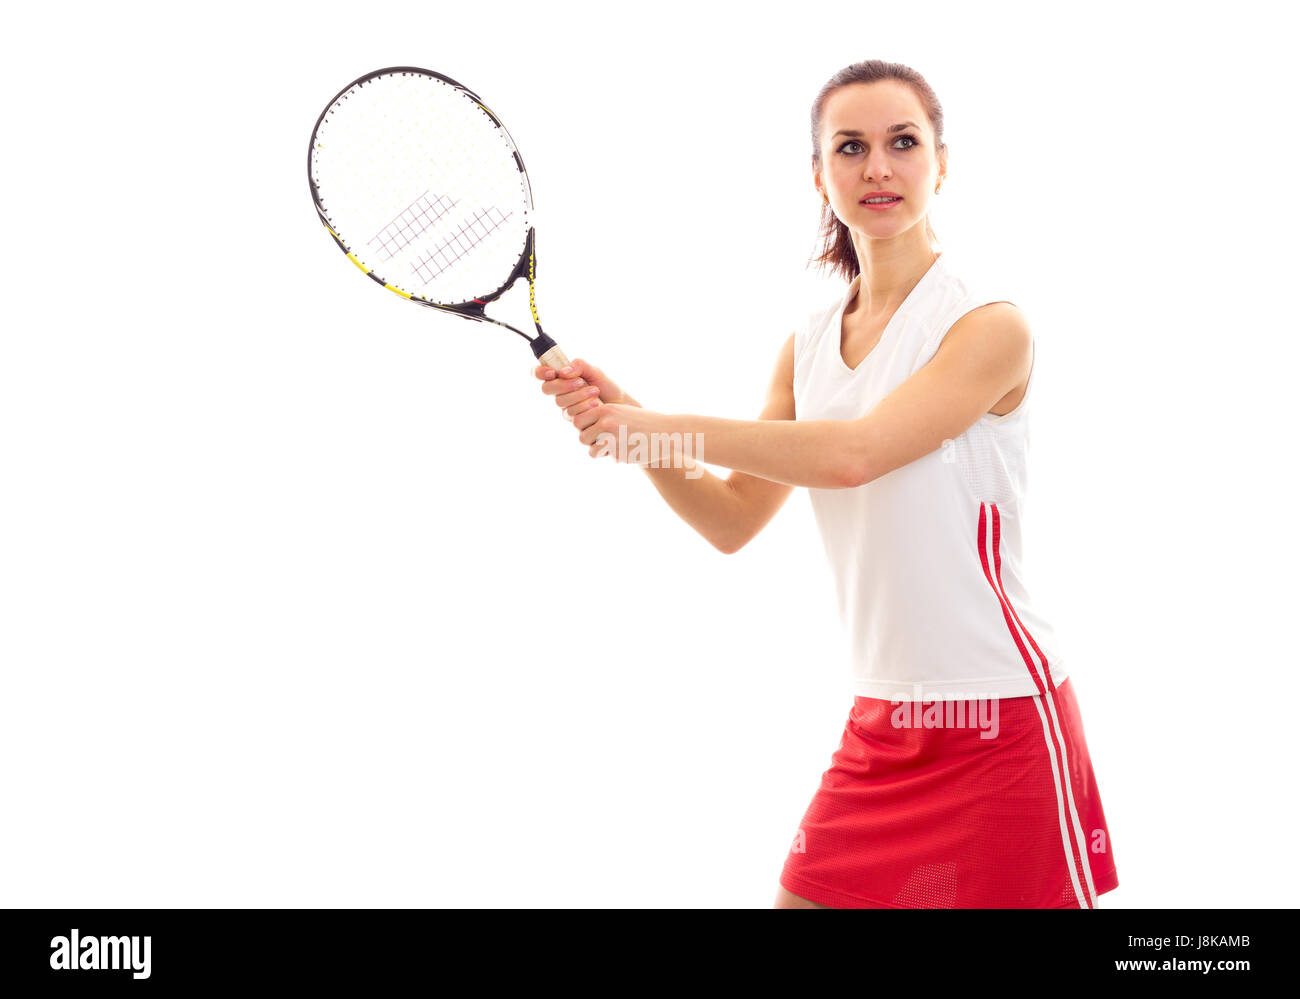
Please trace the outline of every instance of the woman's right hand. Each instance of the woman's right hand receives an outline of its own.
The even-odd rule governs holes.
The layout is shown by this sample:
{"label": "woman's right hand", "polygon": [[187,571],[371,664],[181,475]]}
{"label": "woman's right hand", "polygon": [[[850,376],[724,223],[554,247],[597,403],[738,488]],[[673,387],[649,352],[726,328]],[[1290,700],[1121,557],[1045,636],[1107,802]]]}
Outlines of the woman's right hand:
{"label": "woman's right hand", "polygon": [[572,419],[582,413],[594,408],[601,402],[641,406],[638,402],[626,395],[616,383],[597,367],[577,357],[560,371],[545,365],[537,366],[534,370],[535,377],[542,381],[542,390],[544,394],[555,397],[557,406],[561,408],[566,418]]}

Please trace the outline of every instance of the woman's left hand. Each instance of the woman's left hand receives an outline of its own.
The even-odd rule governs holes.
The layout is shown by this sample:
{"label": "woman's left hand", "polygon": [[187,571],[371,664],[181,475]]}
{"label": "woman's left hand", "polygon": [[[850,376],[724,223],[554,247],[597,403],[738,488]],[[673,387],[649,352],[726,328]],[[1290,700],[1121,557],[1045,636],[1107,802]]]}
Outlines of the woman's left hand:
{"label": "woman's left hand", "polygon": [[602,403],[583,417],[594,418],[579,434],[580,441],[588,446],[591,457],[609,456],[622,463],[630,462],[629,454],[635,454],[638,464],[646,464],[657,449],[652,449],[653,434],[666,432],[663,415],[638,406]]}

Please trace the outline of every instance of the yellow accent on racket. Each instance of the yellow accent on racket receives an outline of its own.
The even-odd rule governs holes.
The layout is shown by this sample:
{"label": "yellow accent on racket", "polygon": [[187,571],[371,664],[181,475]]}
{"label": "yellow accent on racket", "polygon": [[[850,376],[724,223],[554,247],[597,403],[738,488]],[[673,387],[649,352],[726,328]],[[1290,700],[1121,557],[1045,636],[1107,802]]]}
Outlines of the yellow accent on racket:
{"label": "yellow accent on racket", "polygon": [[535,302],[535,289],[534,282],[535,278],[534,261],[534,256],[530,252],[529,259],[529,283],[530,305],[534,322],[539,323]]}

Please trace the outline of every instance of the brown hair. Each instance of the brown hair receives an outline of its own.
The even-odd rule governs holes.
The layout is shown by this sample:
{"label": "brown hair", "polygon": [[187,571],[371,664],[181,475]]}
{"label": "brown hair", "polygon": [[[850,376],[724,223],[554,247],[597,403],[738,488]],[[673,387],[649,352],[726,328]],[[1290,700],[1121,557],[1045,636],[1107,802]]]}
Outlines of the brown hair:
{"label": "brown hair", "polygon": [[[911,87],[923,106],[934,132],[936,157],[947,150],[943,140],[943,109],[933,90],[919,72],[905,65],[877,60],[867,60],[850,65],[839,71],[822,87],[813,104],[811,114],[811,132],[814,164],[821,166],[820,132],[825,104],[830,95],[843,86],[858,83],[871,83],[883,80],[897,80]],[[822,252],[809,261],[840,275],[850,282],[859,275],[858,259],[849,229],[834,213],[829,204],[823,204],[818,234],[822,242]],[[932,244],[937,240],[927,216],[926,222],[927,232]]]}

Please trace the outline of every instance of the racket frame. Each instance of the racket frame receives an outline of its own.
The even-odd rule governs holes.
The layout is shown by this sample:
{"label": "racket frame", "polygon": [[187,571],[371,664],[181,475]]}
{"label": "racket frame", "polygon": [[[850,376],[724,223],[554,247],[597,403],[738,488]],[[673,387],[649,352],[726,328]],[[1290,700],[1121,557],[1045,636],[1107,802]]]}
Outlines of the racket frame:
{"label": "racket frame", "polygon": [[[455,314],[475,321],[492,323],[514,332],[528,341],[536,358],[557,368],[568,363],[551,338],[543,331],[537,313],[535,298],[536,261],[535,228],[530,225],[522,252],[506,280],[492,293],[460,303],[437,303],[388,283],[359,260],[330,224],[312,170],[312,161],[320,126],[332,108],[351,91],[378,77],[400,73],[432,77],[456,88],[472,100],[506,136],[524,184],[524,192],[529,212],[533,210],[531,187],[523,160],[513,139],[498,116],[489,109],[475,92],[443,74],[419,67],[397,66],[373,71],[353,81],[339,91],[327,104],[313,127],[308,152],[308,179],[313,201],[320,220],[337,245],[360,270],[377,283],[405,299],[426,307]],[[537,334],[534,338],[511,325],[486,315],[485,307],[505,294],[522,277],[528,281],[530,310]]]}

